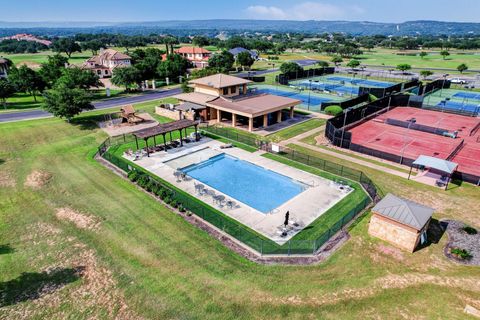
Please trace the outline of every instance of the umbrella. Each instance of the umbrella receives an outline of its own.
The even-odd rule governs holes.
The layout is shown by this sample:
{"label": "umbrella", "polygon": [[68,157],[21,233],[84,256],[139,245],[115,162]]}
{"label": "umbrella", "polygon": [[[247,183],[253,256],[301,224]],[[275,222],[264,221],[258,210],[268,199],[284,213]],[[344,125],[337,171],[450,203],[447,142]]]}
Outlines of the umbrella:
{"label": "umbrella", "polygon": [[289,214],[290,216],[289,211],[287,211],[285,215],[285,218],[284,225],[287,226],[289,221]]}

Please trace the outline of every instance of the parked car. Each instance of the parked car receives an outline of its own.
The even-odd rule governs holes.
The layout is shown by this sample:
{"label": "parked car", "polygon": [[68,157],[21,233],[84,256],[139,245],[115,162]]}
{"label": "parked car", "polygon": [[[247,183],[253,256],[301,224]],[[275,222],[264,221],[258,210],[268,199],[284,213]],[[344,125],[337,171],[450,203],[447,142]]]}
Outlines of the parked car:
{"label": "parked car", "polygon": [[457,78],[453,78],[449,79],[450,82],[454,84],[467,84],[467,81],[463,79]]}

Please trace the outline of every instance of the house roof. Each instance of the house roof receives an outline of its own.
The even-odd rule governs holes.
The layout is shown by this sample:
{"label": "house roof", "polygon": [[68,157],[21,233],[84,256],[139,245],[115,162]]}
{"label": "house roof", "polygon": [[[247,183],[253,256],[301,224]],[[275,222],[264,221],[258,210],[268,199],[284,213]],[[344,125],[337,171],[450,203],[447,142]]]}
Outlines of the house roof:
{"label": "house roof", "polygon": [[160,124],[156,126],[139,130],[131,133],[138,138],[147,139],[147,138],[159,135],[177,130],[179,130],[193,126],[197,126],[199,124],[192,120],[187,119],[179,120],[167,123]]}
{"label": "house roof", "polygon": [[189,83],[203,85],[219,89],[221,88],[245,84],[253,82],[252,81],[232,76],[218,73],[220,74],[217,74],[201,78],[189,81]]}
{"label": "house roof", "polygon": [[194,103],[189,102],[185,102],[181,104],[176,106],[175,105],[175,109],[183,111],[196,110],[202,110],[206,108],[206,106]]}
{"label": "house roof", "polygon": [[131,59],[131,57],[125,54],[113,49],[106,49],[102,51],[99,56],[107,60],[122,60]]}
{"label": "house roof", "polygon": [[388,194],[371,210],[374,212],[400,223],[411,227],[417,230],[421,230],[433,215],[434,209],[403,198],[398,197],[392,194]]}
{"label": "house roof", "polygon": [[242,52],[249,52],[251,56],[257,56],[257,53],[254,51],[252,51],[242,47],[237,47],[230,49],[228,52],[235,56]]}
{"label": "house roof", "polygon": [[422,166],[429,168],[437,169],[437,170],[451,174],[455,171],[458,166],[458,164],[453,162],[442,159],[437,158],[423,155],[420,155],[413,163],[413,165]]}
{"label": "house roof", "polygon": [[258,94],[260,95],[248,96],[241,98],[230,99],[223,97],[219,97],[207,103],[209,106],[216,107],[228,111],[230,110],[242,115],[254,117],[260,115],[270,112],[281,110],[281,109],[301,104],[300,100],[279,96],[267,94]]}
{"label": "house roof", "polygon": [[215,96],[197,92],[193,92],[189,93],[184,93],[172,96],[178,99],[178,100],[185,101],[197,104],[204,105],[209,101],[213,100],[217,97]]}
{"label": "house roof", "polygon": [[175,53],[193,54],[202,53],[207,53],[205,54],[211,53],[210,51],[203,48],[197,47],[182,47],[173,51],[177,52]]}

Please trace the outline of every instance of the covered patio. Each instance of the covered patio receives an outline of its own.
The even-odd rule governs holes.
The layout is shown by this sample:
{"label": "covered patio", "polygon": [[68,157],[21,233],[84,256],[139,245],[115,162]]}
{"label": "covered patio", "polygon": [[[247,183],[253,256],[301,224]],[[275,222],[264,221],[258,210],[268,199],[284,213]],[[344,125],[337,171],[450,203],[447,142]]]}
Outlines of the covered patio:
{"label": "covered patio", "polygon": [[[160,124],[157,126],[133,132],[133,136],[135,137],[135,141],[137,150],[139,149],[138,139],[143,139],[145,143],[146,147],[147,156],[150,157],[150,153],[157,150],[158,146],[156,137],[162,136],[163,140],[163,146],[159,147],[164,151],[168,151],[169,145],[177,144],[177,140],[172,138],[172,132],[178,131],[180,136],[178,143],[182,147],[184,142],[187,138],[187,129],[193,127],[194,127],[195,131],[195,136],[194,140],[198,142],[198,122],[192,120],[184,119],[176,121]],[[148,144],[148,139],[153,137],[154,144],[150,147]],[[169,137],[170,142],[171,143],[167,144],[167,134]]]}
{"label": "covered patio", "polygon": [[408,179],[410,179],[413,166],[417,169],[424,170],[424,173],[416,176],[415,180],[426,182],[431,181],[435,185],[439,187],[443,187],[444,185],[444,190],[446,190],[453,174],[457,170],[458,164],[450,161],[429,156],[421,155],[413,162],[410,168]]}

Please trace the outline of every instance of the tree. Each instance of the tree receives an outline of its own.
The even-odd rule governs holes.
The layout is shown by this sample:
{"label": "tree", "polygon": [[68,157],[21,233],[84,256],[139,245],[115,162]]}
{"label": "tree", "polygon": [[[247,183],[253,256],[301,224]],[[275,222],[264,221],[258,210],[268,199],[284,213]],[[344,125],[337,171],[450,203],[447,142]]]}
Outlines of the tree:
{"label": "tree", "polygon": [[298,64],[294,62],[284,62],[280,67],[281,74],[282,73],[284,74],[289,73],[293,73],[302,72],[303,70],[303,68]]}
{"label": "tree", "polygon": [[349,61],[347,65],[349,67],[353,69],[358,67],[359,65],[360,67],[360,61],[356,60],[357,59],[353,59]]}
{"label": "tree", "polygon": [[8,98],[15,94],[16,91],[14,86],[9,80],[2,78],[0,78],[0,98],[5,109],[6,109],[7,105],[7,98]]}
{"label": "tree", "polygon": [[343,58],[337,55],[335,56],[333,56],[331,60],[331,62],[332,62],[337,66],[341,63],[343,62]]}
{"label": "tree", "polygon": [[114,85],[119,86],[123,86],[125,87],[125,91],[129,91],[130,86],[133,85],[137,84],[137,85],[142,81],[141,74],[135,67],[131,66],[128,67],[118,68],[114,71],[111,81]]}
{"label": "tree", "polygon": [[231,70],[233,65],[235,61],[234,57],[231,53],[227,51],[223,51],[223,52],[213,55],[209,60],[209,67],[217,70],[217,72],[226,73],[230,70]]}
{"label": "tree", "polygon": [[85,90],[74,88],[69,88],[62,84],[54,86],[56,87],[44,93],[45,101],[43,108],[57,117],[66,118],[68,122],[75,116],[85,110],[92,110],[94,107],[91,102],[92,98]]}
{"label": "tree", "polygon": [[68,88],[76,88],[81,89],[87,91],[92,87],[96,87],[97,88],[104,85],[100,81],[98,75],[88,70],[84,70],[77,67],[67,68],[63,70],[62,75],[56,82],[56,85],[63,85]]}
{"label": "tree", "polygon": [[445,60],[447,56],[451,56],[450,55],[449,51],[445,50],[442,50],[440,53],[442,56],[444,60]]}
{"label": "tree", "polygon": [[421,59],[423,59],[429,54],[427,52],[423,51],[421,53],[420,51],[419,57],[420,55]]}
{"label": "tree", "polygon": [[338,105],[331,105],[333,106],[329,106],[324,109],[324,112],[329,115],[335,116],[339,115],[343,113],[343,109]]}
{"label": "tree", "polygon": [[461,73],[462,73],[467,70],[468,70],[468,66],[465,64],[463,63],[457,66],[457,70]]}
{"label": "tree", "polygon": [[250,52],[246,51],[239,53],[236,58],[236,61],[238,65],[242,66],[242,68],[248,67],[249,68],[253,65],[255,61],[252,57]]}
{"label": "tree", "polygon": [[161,63],[159,65],[157,69],[157,73],[160,78],[168,78],[173,81],[176,81],[180,76],[184,76],[190,66],[190,62],[181,56],[177,54],[172,54],[167,56],[167,59]]}
{"label": "tree", "polygon": [[11,82],[15,87],[17,91],[22,92],[28,93],[34,97],[34,101],[37,102],[36,95],[37,92],[43,92],[46,86],[45,82],[39,74],[25,65],[23,65],[19,68],[13,68],[10,73],[9,78]]}
{"label": "tree", "polygon": [[68,64],[68,58],[59,54],[56,54],[52,56],[48,56],[48,61],[42,64],[39,73],[42,78],[45,82],[47,86],[51,88],[53,86],[57,79],[61,77],[62,72],[65,68],[66,64]]}
{"label": "tree", "polygon": [[91,50],[92,54],[93,55],[97,55],[97,52],[102,48],[106,46],[102,41],[98,39],[94,39],[86,42],[84,42],[81,44],[81,48],[84,50]]}
{"label": "tree", "polygon": [[203,47],[209,45],[209,39],[203,36],[195,36],[192,41],[193,45],[200,47]]}
{"label": "tree", "polygon": [[234,36],[225,41],[225,47],[228,49],[230,49],[238,47],[246,48],[247,47],[245,41],[242,37],[238,36]]}
{"label": "tree", "polygon": [[329,66],[329,63],[326,61],[320,60],[316,63],[319,67],[324,68],[325,68]]}
{"label": "tree", "polygon": [[430,76],[434,74],[432,71],[428,70],[421,70],[420,73],[421,76],[425,79]]}
{"label": "tree", "polygon": [[404,73],[409,70],[411,70],[411,65],[407,64],[400,64],[398,65],[397,65],[396,69],[403,72]]}
{"label": "tree", "polygon": [[61,38],[53,42],[53,51],[59,53],[63,52],[70,58],[73,53],[76,52],[81,52],[81,48],[80,46],[74,39],[70,38]]}

